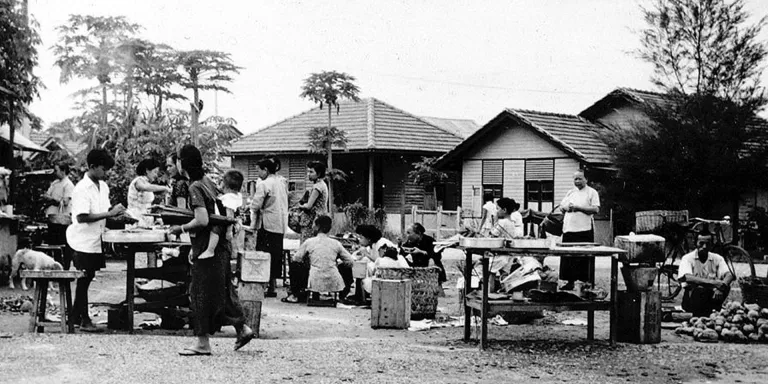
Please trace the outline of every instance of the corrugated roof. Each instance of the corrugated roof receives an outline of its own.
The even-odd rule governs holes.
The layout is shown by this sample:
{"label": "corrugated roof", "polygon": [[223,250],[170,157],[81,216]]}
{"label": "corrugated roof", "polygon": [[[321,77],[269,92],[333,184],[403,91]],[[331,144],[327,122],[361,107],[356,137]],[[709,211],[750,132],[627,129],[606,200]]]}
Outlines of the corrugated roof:
{"label": "corrugated roof", "polygon": [[[358,101],[341,101],[339,113],[332,109],[332,125],[346,132],[348,141],[346,149],[352,151],[371,150],[386,150],[445,153],[461,142],[461,138],[416,116],[374,98],[369,98]],[[326,126],[328,110],[317,107],[289,118],[241,138],[233,143],[229,151],[232,154],[296,152],[306,152],[308,148],[308,133],[312,127]]]}
{"label": "corrugated roof", "polygon": [[578,116],[518,109],[507,109],[508,112],[516,116],[528,125],[536,129],[547,136],[553,141],[559,144],[589,163],[610,163],[610,150],[598,136],[602,127]]}
{"label": "corrugated roof", "polygon": [[421,116],[422,119],[449,132],[462,138],[468,137],[477,131],[480,127],[475,121],[468,119],[456,119],[433,117],[425,116]]}

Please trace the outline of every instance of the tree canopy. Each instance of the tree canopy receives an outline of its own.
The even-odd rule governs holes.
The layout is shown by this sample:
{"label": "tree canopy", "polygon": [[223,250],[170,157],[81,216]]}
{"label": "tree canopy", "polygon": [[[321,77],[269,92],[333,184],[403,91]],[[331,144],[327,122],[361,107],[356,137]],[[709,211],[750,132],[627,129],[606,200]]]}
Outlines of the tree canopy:
{"label": "tree canopy", "polygon": [[26,107],[38,94],[38,89],[43,86],[39,78],[33,71],[38,63],[38,56],[37,47],[41,42],[37,29],[37,24],[33,19],[29,21],[17,1],[11,0],[0,0],[0,64],[0,124],[9,124],[12,114],[8,107],[13,105],[15,118],[17,122],[23,116],[32,117]]}

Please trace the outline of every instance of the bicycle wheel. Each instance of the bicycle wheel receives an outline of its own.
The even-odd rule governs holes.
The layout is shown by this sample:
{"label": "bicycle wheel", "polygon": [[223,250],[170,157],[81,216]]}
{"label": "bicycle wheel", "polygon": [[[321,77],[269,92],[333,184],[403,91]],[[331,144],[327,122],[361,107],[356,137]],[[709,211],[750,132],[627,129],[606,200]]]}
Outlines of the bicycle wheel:
{"label": "bicycle wheel", "polygon": [[751,275],[754,276],[755,274],[754,265],[750,261],[751,256],[747,251],[740,247],[735,245],[725,245],[722,256],[726,259],[726,263],[733,274],[735,278],[736,276],[735,268],[733,264],[735,262],[745,262],[749,264],[751,269]]}
{"label": "bicycle wheel", "polygon": [[683,245],[680,242],[679,244],[668,249],[666,259],[659,268],[659,273],[657,279],[657,288],[661,295],[662,301],[669,302],[674,300],[680,292],[683,289],[677,279],[679,265],[675,263],[680,261],[685,252]]}

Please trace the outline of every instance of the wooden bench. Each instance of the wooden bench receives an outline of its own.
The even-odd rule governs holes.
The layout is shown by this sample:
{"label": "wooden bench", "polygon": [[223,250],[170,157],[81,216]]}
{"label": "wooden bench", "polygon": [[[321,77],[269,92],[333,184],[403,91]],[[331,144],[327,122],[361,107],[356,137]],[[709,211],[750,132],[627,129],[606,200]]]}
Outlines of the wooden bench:
{"label": "wooden bench", "polygon": [[80,271],[69,271],[47,270],[41,271],[29,270],[21,271],[21,277],[35,281],[35,291],[29,324],[29,333],[36,333],[43,332],[44,328],[47,299],[47,294],[49,282],[56,282],[59,286],[60,318],[60,322],[62,333],[74,333],[74,324],[70,321],[70,315],[72,308],[72,298],[70,286],[70,282],[85,276],[84,272]]}

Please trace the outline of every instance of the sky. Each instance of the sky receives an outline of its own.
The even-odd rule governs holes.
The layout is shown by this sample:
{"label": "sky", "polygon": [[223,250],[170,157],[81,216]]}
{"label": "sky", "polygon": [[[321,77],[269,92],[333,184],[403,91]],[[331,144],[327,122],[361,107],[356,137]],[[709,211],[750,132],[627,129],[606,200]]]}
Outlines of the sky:
{"label": "sky", "polygon": [[[96,84],[96,80],[61,83],[51,48],[59,38],[55,27],[65,24],[70,14],[122,16],[145,27],[139,35],[153,42],[166,43],[179,50],[206,49],[229,52],[235,64],[243,68],[228,87],[232,94],[205,92],[202,119],[214,113],[236,119],[239,129],[248,134],[314,107],[312,102],[299,98],[302,81],[312,73],[328,70],[344,71],[356,77],[362,97],[374,97],[418,116],[470,119],[482,125],[507,108],[576,114],[618,86],[652,90],[650,65],[641,61],[633,52],[640,46],[636,31],[644,26],[640,6],[649,4],[648,0],[520,0],[300,1],[222,0],[216,1],[184,0],[28,0],[30,12],[40,25],[41,40],[38,74],[46,85],[30,109],[48,124],[80,114],[74,110],[74,91]],[[747,0],[747,10],[757,17],[768,15],[768,1]],[[764,75],[763,83],[768,85],[768,75]]]}

